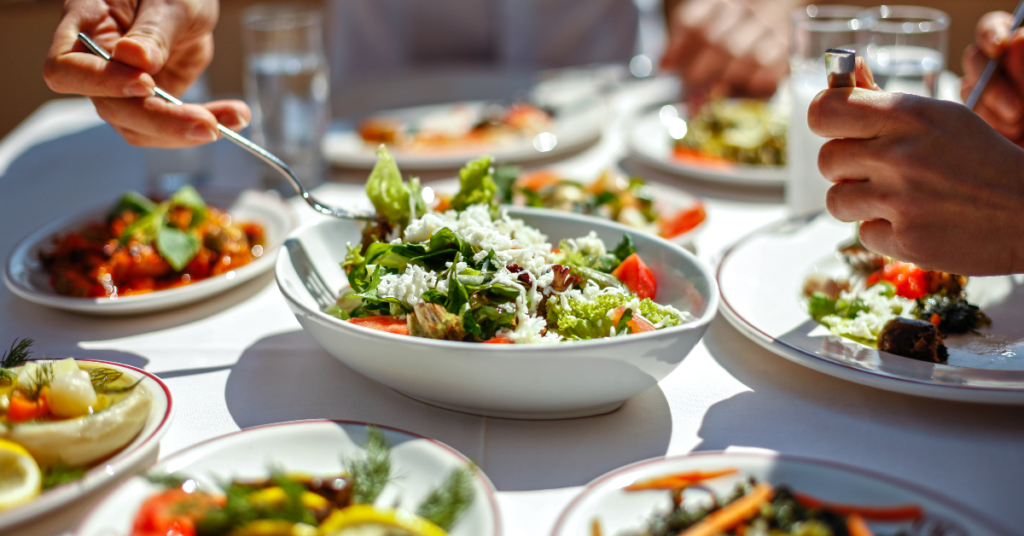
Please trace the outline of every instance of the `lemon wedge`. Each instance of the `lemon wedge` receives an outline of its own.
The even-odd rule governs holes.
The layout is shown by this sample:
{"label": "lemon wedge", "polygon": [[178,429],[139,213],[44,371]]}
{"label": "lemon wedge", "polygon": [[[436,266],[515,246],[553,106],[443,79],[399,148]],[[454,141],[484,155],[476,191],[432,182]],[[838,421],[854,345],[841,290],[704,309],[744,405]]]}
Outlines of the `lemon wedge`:
{"label": "lemon wedge", "polygon": [[42,477],[39,467],[34,459],[27,450],[15,443],[0,439],[0,511],[28,502],[40,493]]}
{"label": "lemon wedge", "polygon": [[447,536],[447,532],[429,521],[407,511],[375,507],[371,505],[354,505],[334,512],[319,526],[320,536]]}

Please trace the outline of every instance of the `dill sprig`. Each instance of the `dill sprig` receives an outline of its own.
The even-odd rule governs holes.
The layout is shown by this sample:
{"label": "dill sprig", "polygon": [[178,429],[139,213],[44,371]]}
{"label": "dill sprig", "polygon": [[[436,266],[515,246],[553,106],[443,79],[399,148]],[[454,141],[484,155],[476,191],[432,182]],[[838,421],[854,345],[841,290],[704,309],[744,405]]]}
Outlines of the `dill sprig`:
{"label": "dill sprig", "polygon": [[445,530],[449,530],[463,513],[471,504],[474,498],[474,489],[472,482],[474,468],[462,468],[451,471],[442,485],[432,491],[418,508],[417,515],[426,519]]}
{"label": "dill sprig", "polygon": [[47,468],[43,471],[42,478],[42,489],[45,490],[81,479],[88,470],[84,467],[71,467],[61,462],[60,464]]}
{"label": "dill sprig", "polygon": [[90,380],[94,388],[105,388],[106,386],[120,378],[123,374],[122,372],[112,369],[104,367],[95,367],[88,370],[90,376]]}
{"label": "dill sprig", "polygon": [[357,504],[373,504],[381,492],[391,479],[391,448],[386,441],[380,429],[372,426],[367,428],[368,436],[363,459],[345,460],[344,465],[349,475],[353,493],[353,501]]}
{"label": "dill sprig", "polygon": [[12,344],[10,349],[4,353],[0,361],[0,368],[9,369],[22,365],[30,359],[31,353],[30,347],[34,344],[34,339],[28,338],[19,340],[17,338]]}
{"label": "dill sprig", "polygon": [[181,488],[187,479],[181,476],[169,473],[146,473],[143,477],[152,484],[168,489]]}

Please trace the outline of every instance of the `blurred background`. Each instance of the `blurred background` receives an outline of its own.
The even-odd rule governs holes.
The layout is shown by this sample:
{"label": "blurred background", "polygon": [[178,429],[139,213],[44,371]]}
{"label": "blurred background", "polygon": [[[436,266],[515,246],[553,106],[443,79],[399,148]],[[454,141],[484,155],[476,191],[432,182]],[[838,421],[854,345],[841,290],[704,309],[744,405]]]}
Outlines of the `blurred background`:
{"label": "blurred background", "polygon": [[[0,44],[6,51],[17,51],[0,57],[5,103],[0,109],[0,137],[5,136],[42,103],[61,96],[49,90],[42,78],[42,65],[52,34],[61,14],[62,4],[61,0],[0,0]],[[221,10],[219,22],[215,32],[216,51],[214,59],[207,73],[210,91],[213,96],[241,96],[243,75],[242,46],[240,15],[242,10],[261,0],[221,0]],[[948,68],[961,75],[960,54],[973,39],[975,23],[982,14],[995,10],[1013,11],[1015,4],[1013,0],[916,0],[909,3],[934,7],[947,12],[951,17],[949,57]],[[868,7],[878,5],[878,0],[857,0],[838,2],[816,2],[821,4],[834,3],[858,5]],[[667,0],[665,8],[670,9],[680,0]],[[335,116],[344,111],[344,106],[335,105]],[[323,0],[308,0],[314,4],[320,4]],[[336,86],[332,90],[344,89]]]}

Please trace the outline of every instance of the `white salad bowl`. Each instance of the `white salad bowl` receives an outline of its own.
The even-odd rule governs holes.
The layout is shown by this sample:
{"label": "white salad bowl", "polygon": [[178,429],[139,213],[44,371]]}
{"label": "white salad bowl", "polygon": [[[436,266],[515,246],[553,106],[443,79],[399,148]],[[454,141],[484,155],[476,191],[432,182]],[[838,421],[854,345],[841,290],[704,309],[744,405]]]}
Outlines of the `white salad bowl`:
{"label": "white salad bowl", "polygon": [[707,265],[679,246],[613,222],[567,213],[527,208],[510,208],[507,213],[544,232],[555,245],[560,239],[582,237],[593,231],[607,244],[614,245],[626,234],[630,234],[637,252],[652,271],[659,285],[655,301],[693,314],[696,319],[684,325],[636,335],[552,344],[495,345],[426,339],[376,331],[345,322],[321,311],[348,282],[340,265],[346,254],[346,242],[359,243],[361,231],[356,223],[339,220],[323,220],[306,225],[291,234],[277,258],[276,273],[277,283],[302,327],[331,354],[351,368],[406,395],[436,406],[480,415],[530,419],[550,419],[589,416],[613,411],[628,399],[653,386],[675,369],[700,339],[716,313],[719,299],[716,281]]}

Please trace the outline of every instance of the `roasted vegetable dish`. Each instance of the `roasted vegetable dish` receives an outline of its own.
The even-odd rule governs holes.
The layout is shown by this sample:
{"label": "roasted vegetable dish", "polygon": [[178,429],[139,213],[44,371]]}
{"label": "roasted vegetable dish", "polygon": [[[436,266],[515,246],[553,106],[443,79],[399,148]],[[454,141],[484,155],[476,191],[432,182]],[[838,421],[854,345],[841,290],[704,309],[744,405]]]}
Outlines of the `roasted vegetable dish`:
{"label": "roasted vegetable dish", "polygon": [[833,333],[893,354],[929,362],[945,363],[948,356],[942,339],[946,336],[971,332],[990,324],[989,318],[976,306],[968,302],[965,295],[966,277],[942,272],[926,271],[909,264],[875,254],[868,250],[855,238],[851,243],[840,246],[837,254],[849,268],[849,277],[833,278],[816,273],[806,279],[803,291],[809,314]]}
{"label": "roasted vegetable dish", "polygon": [[[891,526],[897,533],[901,533],[912,523],[923,517],[923,510],[917,505],[875,506],[829,503],[782,485],[776,486],[748,477],[736,485],[732,492],[720,498],[710,494],[705,501],[686,500],[686,489],[705,481],[735,474],[735,468],[714,471],[681,473],[639,481],[624,489],[628,492],[639,492],[649,490],[664,490],[670,492],[672,504],[669,510],[652,514],[643,529],[625,533],[621,536],[705,536],[728,535],[759,536],[869,536],[874,534],[868,524]],[[592,536],[602,536],[599,519],[593,521]]]}
{"label": "roasted vegetable dish", "polygon": [[786,164],[786,117],[774,110],[769,103],[755,100],[730,100],[714,99],[707,102],[688,118],[685,136],[674,141],[674,157],[680,160],[706,164],[729,163],[770,166],[782,166]]}
{"label": "roasted vegetable dish", "polygon": [[[658,202],[652,189],[640,176],[627,177],[607,169],[595,180],[588,183],[565,178],[556,171],[544,170],[522,173],[515,165],[496,168],[493,177],[497,187],[496,199],[499,204],[545,208],[591,215],[615,221],[640,230],[667,238],[672,238],[689,232],[705,221],[706,213],[703,203],[697,200],[687,206],[670,208]],[[440,204],[434,209],[442,212],[450,208],[450,197],[439,196]]]}
{"label": "roasted vegetable dish", "polygon": [[383,220],[365,225],[361,244],[351,245],[343,265],[350,285],[326,312],[354,324],[383,331],[428,338],[491,343],[552,343],[608,337],[657,330],[690,322],[693,315],[655,302],[658,284],[654,275],[635,251],[628,234],[615,248],[609,248],[595,234],[561,241],[557,249],[536,229],[508,216],[495,202],[496,186],[489,156],[471,162],[460,171],[461,191],[451,199],[451,208],[442,213],[427,211],[417,178],[404,183],[396,163],[382,146],[378,151],[379,159],[367,182],[367,193]]}
{"label": "roasted vegetable dish", "polygon": [[415,121],[405,121],[389,116],[373,116],[362,121],[358,127],[359,136],[370,145],[385,144],[393,149],[406,150],[469,149],[492,145],[498,145],[532,136],[550,129],[552,122],[549,113],[533,105],[521,102],[506,106],[494,104],[485,106],[457,105],[423,117]]}
{"label": "roasted vegetable dish", "polygon": [[150,481],[165,489],[146,500],[135,516],[132,536],[443,536],[457,524],[474,499],[473,468],[455,469],[427,495],[414,512],[376,504],[379,495],[394,477],[389,446],[379,429],[371,428],[363,456],[345,460],[345,472],[328,476],[291,475],[272,469],[268,478],[257,480],[234,480],[221,484],[218,489],[205,489],[194,480],[173,475],[148,475]]}
{"label": "roasted vegetable dish", "polygon": [[39,361],[31,359],[32,338],[15,341],[0,361],[0,510],[29,502],[44,490],[77,480],[90,468],[123,448],[139,433],[149,417],[152,394],[135,379],[117,370],[97,364],[77,361],[73,358]]}
{"label": "roasted vegetable dish", "polygon": [[260,224],[235,221],[227,212],[207,205],[195,189],[186,185],[166,201],[158,203],[135,192],[127,192],[108,213],[104,221],[91,223],[76,231],[54,238],[52,247],[40,253],[41,264],[49,274],[52,286],[61,295],[86,298],[130,296],[184,285],[228,272],[247,264],[263,254],[264,230]]}

